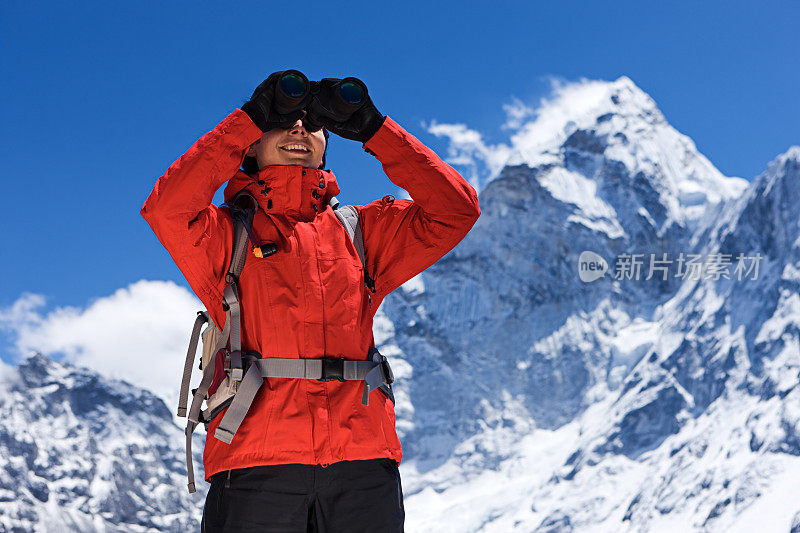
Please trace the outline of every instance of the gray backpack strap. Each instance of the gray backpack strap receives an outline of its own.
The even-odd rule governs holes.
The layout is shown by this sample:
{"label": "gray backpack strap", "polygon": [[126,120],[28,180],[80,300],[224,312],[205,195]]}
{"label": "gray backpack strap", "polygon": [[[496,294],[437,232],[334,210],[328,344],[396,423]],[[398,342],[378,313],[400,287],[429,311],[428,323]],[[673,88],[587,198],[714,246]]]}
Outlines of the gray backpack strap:
{"label": "gray backpack strap", "polygon": [[192,366],[196,352],[202,326],[210,319],[206,311],[200,311],[194,324],[185,361],[183,374],[179,394],[179,400],[177,412],[177,416],[181,417],[185,417],[187,413],[188,396],[190,380],[192,371]]}
{"label": "gray backpack strap", "polygon": [[241,343],[241,321],[238,291],[238,281],[245,264],[249,248],[248,244],[251,240],[254,247],[257,244],[253,236],[251,227],[258,205],[252,194],[247,191],[240,191],[232,200],[230,204],[226,204],[229,209],[234,225],[234,242],[231,261],[225,279],[228,284],[223,292],[224,304],[230,323],[230,358],[231,378],[238,383],[243,379],[243,373]]}
{"label": "gray backpack strap", "polygon": [[195,493],[195,485],[193,465],[192,460],[192,435],[200,421],[202,405],[202,403],[209,389],[212,384],[215,373],[216,361],[216,353],[224,347],[230,334],[230,327],[231,321],[230,314],[228,311],[226,318],[226,322],[222,334],[219,338],[218,343],[214,348],[214,355],[204,369],[201,381],[197,389],[193,391],[192,403],[187,416],[188,420],[185,430],[186,442],[186,456],[187,466],[188,488],[190,493]]}
{"label": "gray backpack strap", "polygon": [[[252,235],[252,222],[258,207],[257,201],[252,194],[245,190],[238,192],[229,204],[222,204],[229,209],[234,225],[234,243],[231,261],[226,276],[226,282],[237,281],[243,269],[248,252],[248,240],[255,240]],[[253,242],[254,247],[257,242]]]}
{"label": "gray backpack strap", "polygon": [[231,261],[225,277],[227,284],[223,292],[223,307],[226,313],[226,321],[222,332],[214,349],[211,359],[204,369],[200,385],[193,392],[192,404],[187,414],[186,410],[191,364],[194,357],[202,324],[211,319],[206,312],[201,312],[195,322],[185,364],[179,397],[178,416],[187,416],[188,420],[185,431],[188,486],[190,494],[196,491],[195,485],[192,452],[192,436],[201,419],[202,404],[213,381],[216,364],[216,354],[230,342],[230,379],[238,382],[243,380],[243,372],[241,342],[241,323],[240,308],[237,285],[248,254],[248,243],[252,240],[256,244],[252,234],[251,226],[258,205],[254,197],[248,191],[241,191],[225,206],[229,208],[234,228],[234,240]]}
{"label": "gray backpack strap", "polygon": [[238,382],[243,379],[243,373],[241,343],[241,311],[236,283],[232,282],[225,287],[223,295],[227,314],[228,322],[230,322],[230,375],[233,380]]}
{"label": "gray backpack strap", "polygon": [[263,384],[264,380],[257,365],[251,364],[232,401],[215,431],[214,437],[223,442],[230,444],[246,415],[256,394]]}
{"label": "gray backpack strap", "polygon": [[355,248],[364,269],[364,282],[369,291],[375,293],[375,280],[369,275],[366,260],[363,236],[357,207],[348,205],[339,207],[333,211],[345,229]]}

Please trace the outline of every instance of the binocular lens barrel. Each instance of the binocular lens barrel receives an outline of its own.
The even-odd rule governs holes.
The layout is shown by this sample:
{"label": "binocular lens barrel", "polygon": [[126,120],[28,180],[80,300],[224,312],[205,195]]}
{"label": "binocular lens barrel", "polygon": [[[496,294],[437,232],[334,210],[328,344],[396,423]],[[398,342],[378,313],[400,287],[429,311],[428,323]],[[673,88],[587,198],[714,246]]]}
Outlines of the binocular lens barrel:
{"label": "binocular lens barrel", "polygon": [[365,97],[365,92],[362,86],[350,80],[342,82],[339,89],[339,92],[342,99],[349,104],[358,105],[362,103]]}
{"label": "binocular lens barrel", "polygon": [[284,94],[291,98],[302,98],[308,89],[308,80],[302,74],[289,71],[291,72],[283,75],[280,80],[280,87]]}
{"label": "binocular lens barrel", "polygon": [[333,88],[332,100],[330,103],[332,107],[331,111],[337,116],[342,117],[347,117],[360,108],[367,98],[367,90],[365,85],[358,79],[351,76],[340,81]]}
{"label": "binocular lens barrel", "polygon": [[305,75],[298,71],[294,70],[286,70],[279,80],[275,97],[274,105],[277,112],[283,114],[287,114],[295,110],[299,107],[309,91],[310,87],[309,82]]}

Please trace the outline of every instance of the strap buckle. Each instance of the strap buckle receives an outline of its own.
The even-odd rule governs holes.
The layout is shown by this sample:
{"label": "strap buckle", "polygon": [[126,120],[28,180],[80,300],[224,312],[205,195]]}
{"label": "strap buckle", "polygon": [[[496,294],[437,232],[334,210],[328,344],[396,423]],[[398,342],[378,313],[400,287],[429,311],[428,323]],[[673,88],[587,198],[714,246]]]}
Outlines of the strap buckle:
{"label": "strap buckle", "polygon": [[344,382],[345,381],[344,374],[344,359],[322,358],[322,367],[321,376],[318,381],[324,381],[324,382],[336,380]]}
{"label": "strap buckle", "polygon": [[242,352],[239,350],[237,358],[237,352],[233,352],[226,348],[220,350],[225,352],[223,363],[223,369],[235,382],[240,382],[243,378],[244,369],[240,366],[234,366],[234,359],[237,359],[241,366],[242,361]]}

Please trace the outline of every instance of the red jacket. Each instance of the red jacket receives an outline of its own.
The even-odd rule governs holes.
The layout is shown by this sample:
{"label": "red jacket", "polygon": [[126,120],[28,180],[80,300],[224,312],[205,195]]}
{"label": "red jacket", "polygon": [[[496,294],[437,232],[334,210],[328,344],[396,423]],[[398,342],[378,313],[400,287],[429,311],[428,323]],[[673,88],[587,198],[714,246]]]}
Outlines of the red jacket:
{"label": "red jacket", "polygon": [[[243,348],[259,352],[263,357],[364,359],[374,343],[372,329],[373,316],[387,294],[440,259],[465,237],[480,215],[476,191],[450,166],[390,118],[363,147],[377,157],[390,181],[408,191],[413,201],[388,197],[358,207],[364,237],[367,266],[377,286],[370,303],[363,281],[363,268],[350,239],[326,201],[341,191],[332,171],[289,166],[267,166],[252,178],[239,170],[246,151],[263,133],[239,108],[201,138],[160,177],[140,212],[144,216],[220,329],[226,320],[222,305],[225,273],[231,258],[233,226],[228,210],[212,204],[213,194],[227,181],[226,200],[245,187],[257,198],[260,206],[252,225],[258,241],[272,241],[278,244],[278,252],[261,260],[250,254],[239,280]],[[402,451],[395,427],[394,404],[379,392],[371,394],[368,407],[361,404],[362,381],[322,381],[306,379],[271,378],[263,385],[230,445],[208,437],[204,453],[205,479],[220,471],[260,465],[295,463],[324,465],[343,460],[391,458],[400,463]],[[211,422],[208,433],[212,436],[224,413]]]}

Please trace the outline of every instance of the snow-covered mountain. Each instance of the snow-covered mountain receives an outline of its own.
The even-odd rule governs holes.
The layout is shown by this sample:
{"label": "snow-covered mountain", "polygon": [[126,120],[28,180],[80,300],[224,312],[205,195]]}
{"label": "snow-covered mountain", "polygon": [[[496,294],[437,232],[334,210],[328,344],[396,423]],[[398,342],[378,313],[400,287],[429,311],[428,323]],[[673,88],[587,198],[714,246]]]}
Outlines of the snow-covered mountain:
{"label": "snow-covered mountain", "polygon": [[102,531],[117,532],[169,531],[179,533],[197,530],[204,498],[199,495],[190,496],[186,489],[184,439],[165,403],[151,393],[124,382],[107,379],[90,370],[57,362],[37,354],[15,367],[2,367],[0,378],[0,530],[12,532],[44,531],[51,532],[71,531],[80,532]]}
{"label": "snow-covered mountain", "polygon": [[[535,111],[519,106],[509,110],[509,144],[488,146],[464,125],[432,125],[431,132],[451,139],[450,156],[480,183],[481,217],[467,239],[435,265],[386,298],[375,320],[376,345],[391,359],[396,378],[397,423],[405,453],[401,467],[409,532],[609,531],[800,531],[800,221],[792,200],[800,197],[800,148],[792,147],[752,182],[721,175],[688,138],[671,127],[649,96],[624,77],[612,82],[580,82],[561,87]],[[0,529],[104,531],[194,530],[203,496],[185,494],[182,433],[161,401],[137,388],[37,356],[14,368],[3,369],[0,400]],[[586,250],[602,256],[613,270],[589,284],[578,277],[578,257]],[[639,279],[613,269],[626,254],[643,254]],[[677,276],[680,256],[704,258],[701,276]],[[734,269],[737,255],[760,258],[741,280]],[[650,256],[669,258],[667,280],[656,269],[648,280]],[[731,267],[727,278],[711,267],[724,265],[727,257]]]}
{"label": "snow-covered mountain", "polygon": [[[388,351],[403,353],[408,378],[397,385],[404,408],[405,481],[410,531],[611,531],[632,530],[787,531],[794,524],[800,531],[800,460],[799,347],[800,304],[796,288],[800,266],[798,217],[791,200],[800,194],[799,148],[791,148],[748,188],[743,179],[723,177],[695,148],[693,142],[670,127],[650,98],[625,77],[610,83],[593,82],[569,88],[512,137],[509,162],[481,191],[482,216],[473,231],[455,251],[385,301],[382,339]],[[646,278],[649,253],[675,261],[682,254],[698,253],[705,261],[717,254],[764,256],[756,279],[736,279],[732,263],[728,280],[705,267],[700,280],[679,276],[673,263],[666,280]],[[588,284],[578,279],[578,257],[583,250],[595,251],[611,264],[623,254],[644,253],[645,261],[640,279],[616,279],[612,274]],[[462,158],[465,147],[457,143],[451,152]],[[431,130],[448,136],[448,130],[437,125]]]}
{"label": "snow-covered mountain", "polygon": [[[740,196],[745,180],[723,177],[694,147],[693,142],[669,126],[651,99],[624,77],[612,83],[593,82],[568,91],[555,104],[558,114],[546,107],[532,124],[520,126],[513,159],[524,159],[527,163],[508,165],[480,191],[482,215],[472,232],[454,251],[386,302],[385,310],[401,352],[408,353],[416,373],[410,386],[428,408],[419,413],[405,446],[410,453],[418,446],[423,457],[447,459],[451,452],[440,441],[449,439],[454,446],[483,422],[483,409],[523,409],[522,430],[533,420],[538,427],[555,428],[571,420],[588,405],[597,385],[615,388],[648,346],[640,341],[656,335],[652,314],[678,290],[680,279],[642,281],[605,279],[588,285],[579,280],[576,269],[579,253],[589,249],[610,260],[622,253],[667,253],[670,258],[690,249],[693,230],[705,220],[697,207],[701,202],[713,209]],[[443,389],[452,402],[427,402],[426,397],[438,398]],[[469,410],[454,417],[453,402]],[[440,420],[448,427],[444,438],[438,429]],[[544,124],[550,129],[540,133],[535,126]],[[433,438],[439,446],[426,444]]]}

